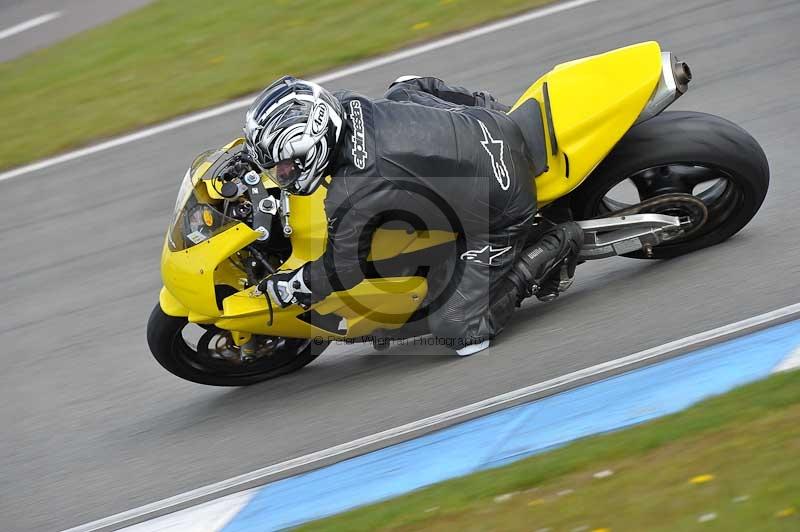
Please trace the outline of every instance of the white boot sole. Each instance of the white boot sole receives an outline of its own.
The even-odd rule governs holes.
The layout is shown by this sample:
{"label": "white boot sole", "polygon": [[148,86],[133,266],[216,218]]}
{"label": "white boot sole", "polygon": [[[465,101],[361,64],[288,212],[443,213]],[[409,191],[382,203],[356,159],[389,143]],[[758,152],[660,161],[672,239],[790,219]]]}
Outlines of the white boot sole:
{"label": "white boot sole", "polygon": [[462,357],[469,356],[484,350],[488,348],[490,344],[490,340],[486,340],[480,343],[468,345],[456,351],[457,355]]}

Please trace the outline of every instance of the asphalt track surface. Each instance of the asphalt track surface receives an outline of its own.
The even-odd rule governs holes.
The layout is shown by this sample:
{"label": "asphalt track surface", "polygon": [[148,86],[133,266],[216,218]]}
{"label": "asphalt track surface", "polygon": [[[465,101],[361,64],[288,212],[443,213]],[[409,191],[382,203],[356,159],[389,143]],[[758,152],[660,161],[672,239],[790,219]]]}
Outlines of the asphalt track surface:
{"label": "asphalt track surface", "polygon": [[772,168],[772,186],[762,211],[742,233],[722,245],[663,263],[618,259],[584,265],[573,289],[555,303],[526,305],[491,350],[464,360],[427,348],[401,347],[378,354],[369,346],[337,347],[296,375],[244,389],[216,389],[183,382],[165,372],[151,359],[145,341],[145,323],[160,288],[158,258],[181,175],[197,151],[222,144],[240,130],[241,112],[233,113],[0,183],[0,244],[4,267],[0,275],[0,341],[4,371],[0,372],[0,472],[0,530],[61,530],[258,468],[367,435],[614,358],[797,302],[800,291],[800,233],[796,229],[796,207],[800,199],[798,152],[800,64],[800,3],[796,1],[709,1],[605,0],[336,81],[331,88],[347,87],[377,96],[388,81],[403,73],[432,74],[466,86],[489,89],[509,102],[555,63],[653,38],[688,61],[696,74],[690,90],[673,108],[700,110],[727,117],[748,129],[763,144]]}
{"label": "asphalt track surface", "polygon": [[0,61],[6,61],[32,51],[52,44],[72,35],[108,21],[152,1],[146,0],[0,0],[0,31],[50,13],[61,13],[56,19],[0,40]]}

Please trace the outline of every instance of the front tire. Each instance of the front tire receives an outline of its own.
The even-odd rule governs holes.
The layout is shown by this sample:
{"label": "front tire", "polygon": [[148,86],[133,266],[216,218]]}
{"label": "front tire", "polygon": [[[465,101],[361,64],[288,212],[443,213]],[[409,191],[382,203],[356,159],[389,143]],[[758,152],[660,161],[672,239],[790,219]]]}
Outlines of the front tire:
{"label": "front tire", "polygon": [[[196,349],[191,347],[184,338],[183,331],[188,323],[187,318],[170,316],[157,304],[150,315],[147,328],[147,341],[154,358],[168,371],[181,378],[199,384],[218,386],[244,386],[254,384],[299,370],[318,357],[328,344],[316,345],[311,340],[293,339],[282,339],[282,348],[275,351],[273,356],[250,363],[235,364],[205,356]],[[210,329],[200,340],[209,338],[214,329]]]}
{"label": "front tire", "polygon": [[[570,195],[570,206],[576,219],[592,219],[629,206],[630,202],[623,202],[611,197],[611,193],[629,179],[636,189],[640,201],[671,193],[693,194],[706,204],[709,216],[706,222],[686,237],[654,247],[649,257],[640,251],[625,256],[639,258],[670,258],[720,243],[741,230],[754,216],[764,201],[769,186],[769,169],[766,157],[761,147],[744,129],[722,118],[704,113],[679,111],[664,113],[632,128],[580,187]],[[696,192],[702,183],[713,183],[704,191]]]}

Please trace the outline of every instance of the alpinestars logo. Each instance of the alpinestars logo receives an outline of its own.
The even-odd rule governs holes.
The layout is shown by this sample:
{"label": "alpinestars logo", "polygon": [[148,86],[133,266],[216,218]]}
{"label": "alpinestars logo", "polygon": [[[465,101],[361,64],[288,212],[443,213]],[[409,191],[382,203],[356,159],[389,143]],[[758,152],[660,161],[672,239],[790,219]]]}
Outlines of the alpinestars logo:
{"label": "alpinestars logo", "polygon": [[480,249],[466,251],[459,257],[463,260],[470,262],[475,262],[491,266],[499,265],[499,261],[495,261],[512,249],[512,246],[497,248],[487,245]]}
{"label": "alpinestars logo", "polygon": [[354,132],[352,136],[353,147],[351,152],[353,156],[355,166],[359,169],[363,170],[366,166],[366,162],[368,155],[366,148],[364,123],[361,105],[360,101],[356,100],[352,100],[349,105],[353,128]]}
{"label": "alpinestars logo", "polygon": [[489,155],[491,159],[491,164],[496,178],[502,190],[508,190],[510,183],[510,179],[508,170],[504,161],[504,141],[493,139],[484,122],[478,121],[481,127],[485,139],[481,143],[484,149]]}

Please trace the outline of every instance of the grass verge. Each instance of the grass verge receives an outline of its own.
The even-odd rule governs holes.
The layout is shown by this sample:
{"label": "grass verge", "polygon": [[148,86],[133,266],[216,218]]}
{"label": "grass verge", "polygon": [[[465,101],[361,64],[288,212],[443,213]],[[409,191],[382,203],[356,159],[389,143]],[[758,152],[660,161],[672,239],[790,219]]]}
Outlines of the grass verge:
{"label": "grass verge", "polygon": [[687,410],[631,429],[581,440],[563,448],[502,467],[455,479],[391,500],[311,523],[304,530],[510,530],[663,531],[708,530],[723,531],[800,530],[800,371],[778,375],[703,402]]}
{"label": "grass verge", "polygon": [[160,0],[99,28],[94,29],[51,47],[0,65],[0,108],[5,134],[0,147],[0,168],[14,166],[68,149],[256,91],[281,74],[310,75],[406,45],[545,4],[550,0],[406,0],[397,3],[377,0]]}

